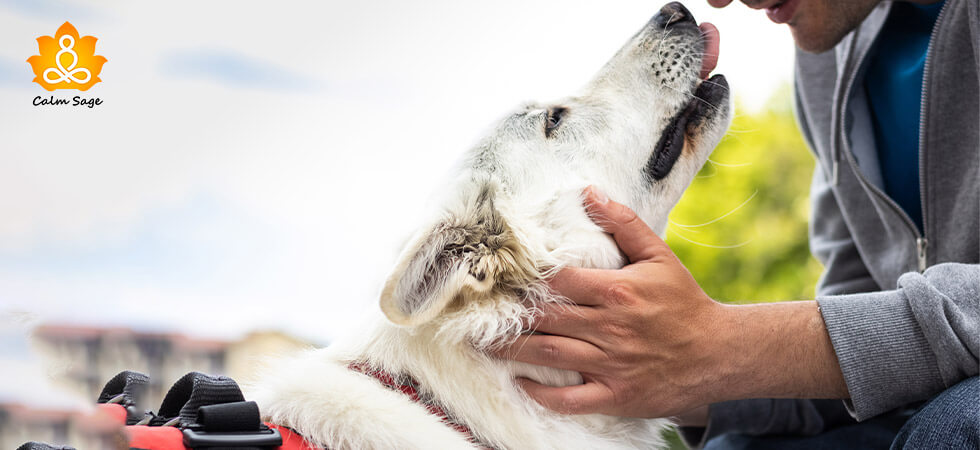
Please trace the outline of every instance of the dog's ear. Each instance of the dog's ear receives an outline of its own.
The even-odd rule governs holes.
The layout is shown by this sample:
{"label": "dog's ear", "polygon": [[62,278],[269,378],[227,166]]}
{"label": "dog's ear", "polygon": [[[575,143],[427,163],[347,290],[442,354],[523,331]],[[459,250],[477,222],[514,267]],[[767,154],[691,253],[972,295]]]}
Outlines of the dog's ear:
{"label": "dog's ear", "polygon": [[519,286],[521,280],[533,279],[537,272],[524,247],[494,205],[494,195],[491,186],[485,185],[473,196],[459,207],[447,212],[447,216],[417,236],[402,255],[395,269],[386,282],[380,297],[381,309],[390,320],[398,325],[413,326],[422,324],[434,318],[453,302],[486,296]]}

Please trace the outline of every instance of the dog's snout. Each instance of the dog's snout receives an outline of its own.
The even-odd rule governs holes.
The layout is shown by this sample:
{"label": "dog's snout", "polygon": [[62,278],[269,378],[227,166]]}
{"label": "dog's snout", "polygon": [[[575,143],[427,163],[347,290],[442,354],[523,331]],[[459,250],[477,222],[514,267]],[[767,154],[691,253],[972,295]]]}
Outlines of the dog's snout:
{"label": "dog's snout", "polygon": [[665,29],[680,23],[695,23],[695,19],[688,9],[684,5],[679,2],[671,2],[661,8],[661,10],[651,19],[657,27]]}

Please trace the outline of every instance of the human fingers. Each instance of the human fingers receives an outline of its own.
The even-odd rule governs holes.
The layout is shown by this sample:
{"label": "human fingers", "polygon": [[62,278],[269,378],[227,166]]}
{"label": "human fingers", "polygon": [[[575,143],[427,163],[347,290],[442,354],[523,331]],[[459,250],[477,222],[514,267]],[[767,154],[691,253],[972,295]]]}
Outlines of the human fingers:
{"label": "human fingers", "polygon": [[597,313],[594,308],[560,303],[547,303],[539,306],[540,313],[535,315],[528,325],[529,330],[536,332],[569,337],[590,341],[595,327]]}
{"label": "human fingers", "polygon": [[612,391],[600,384],[593,382],[577,385],[561,387],[553,387],[541,384],[527,378],[517,378],[518,383],[529,396],[543,406],[547,408],[562,414],[585,414],[601,412],[615,401]]}
{"label": "human fingers", "polygon": [[599,269],[567,267],[559,271],[548,280],[549,287],[557,293],[578,305],[595,306],[602,303],[602,296],[608,288],[609,284],[612,280],[610,271]]}
{"label": "human fingers", "polygon": [[670,253],[669,247],[662,240],[633,210],[626,206],[610,199],[603,193],[593,186],[586,188],[584,205],[592,220],[613,236],[620,249],[627,257],[630,263],[657,259],[665,253]]}
{"label": "human fingers", "polygon": [[513,343],[494,351],[493,354],[501,358],[524,362],[537,365],[581,372],[587,372],[593,369],[598,363],[606,358],[605,353],[597,347],[587,342],[563,336],[545,335],[534,334],[522,336]]}

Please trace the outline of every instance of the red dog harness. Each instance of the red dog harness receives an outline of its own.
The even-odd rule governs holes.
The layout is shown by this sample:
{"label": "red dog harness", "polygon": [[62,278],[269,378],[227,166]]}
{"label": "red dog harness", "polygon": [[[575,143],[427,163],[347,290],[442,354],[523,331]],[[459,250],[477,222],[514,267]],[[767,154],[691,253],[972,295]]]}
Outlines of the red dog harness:
{"label": "red dog harness", "polygon": [[437,417],[445,424],[466,436],[468,441],[485,449],[492,449],[492,447],[480,441],[467,426],[451,416],[432,399],[423,397],[418,388],[418,382],[410,376],[404,375],[397,378],[389,373],[373,368],[364,363],[355,362],[350,364],[348,368],[357,372],[373,377],[390,390],[398,391],[406,395],[415,402],[424,406],[429,412]]}
{"label": "red dog harness", "polygon": [[[123,429],[130,450],[181,450],[197,448],[224,448],[266,450],[328,450],[313,445],[292,429],[279,425],[261,422],[258,406],[253,402],[245,401],[236,383],[230,378],[191,372],[184,376],[169,390],[157,414],[150,411],[140,411],[135,405],[135,400],[149,382],[149,377],[137,372],[123,371],[107,383],[98,400],[100,411],[104,414],[105,422],[95,421],[102,424],[108,436],[117,436],[113,430]],[[472,444],[488,450],[493,448],[479,440],[470,429],[449,414],[432,399],[419,390],[417,381],[409,376],[394,376],[384,371],[373,369],[365,363],[351,363],[348,369],[367,375],[381,382],[386,388],[403,393],[437,417],[444,423],[465,436]],[[20,449],[41,450],[52,450],[72,447],[57,447],[37,442],[28,442]]]}

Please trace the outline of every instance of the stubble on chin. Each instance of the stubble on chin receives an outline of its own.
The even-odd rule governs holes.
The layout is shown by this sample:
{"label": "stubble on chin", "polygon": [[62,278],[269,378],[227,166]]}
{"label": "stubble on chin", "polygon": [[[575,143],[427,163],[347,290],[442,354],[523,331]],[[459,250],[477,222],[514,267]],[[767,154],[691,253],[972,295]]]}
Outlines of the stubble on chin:
{"label": "stubble on chin", "polygon": [[846,0],[842,2],[830,0],[801,0],[809,3],[810,8],[802,8],[794,19],[788,24],[796,44],[800,49],[810,53],[821,53],[832,49],[848,34],[860,25],[881,0]]}

